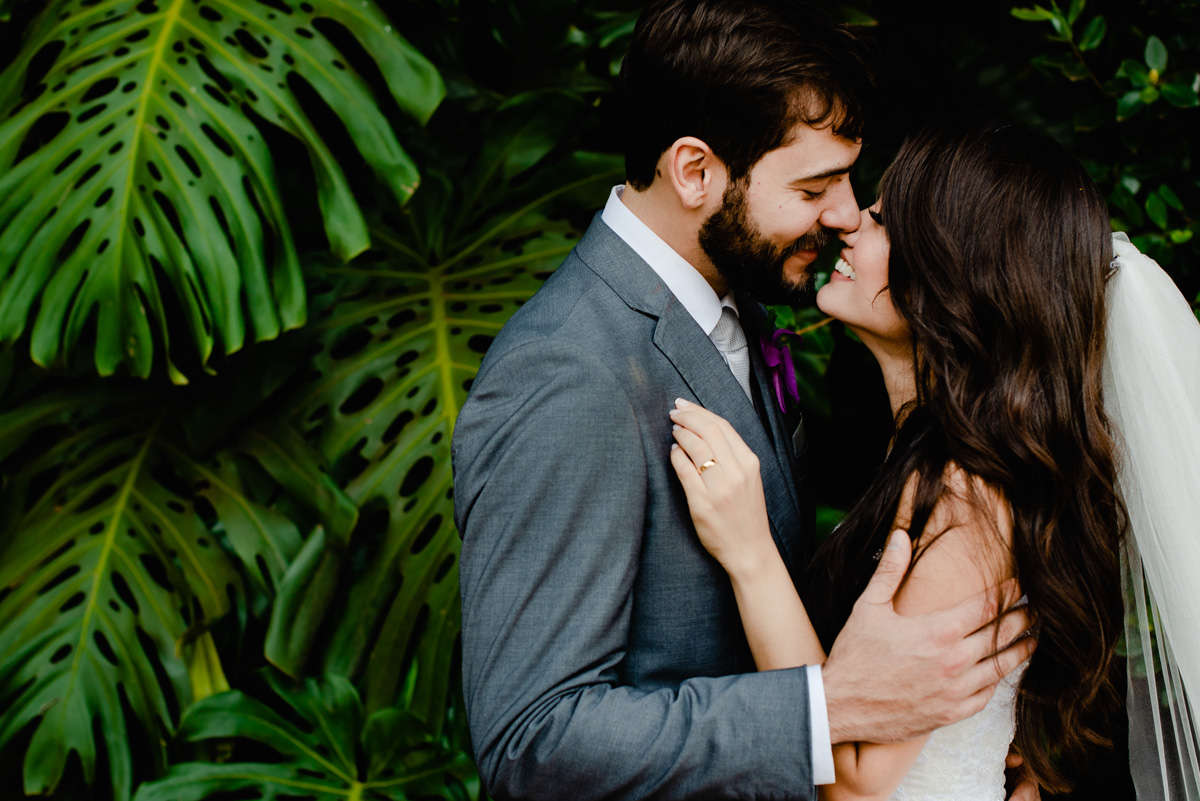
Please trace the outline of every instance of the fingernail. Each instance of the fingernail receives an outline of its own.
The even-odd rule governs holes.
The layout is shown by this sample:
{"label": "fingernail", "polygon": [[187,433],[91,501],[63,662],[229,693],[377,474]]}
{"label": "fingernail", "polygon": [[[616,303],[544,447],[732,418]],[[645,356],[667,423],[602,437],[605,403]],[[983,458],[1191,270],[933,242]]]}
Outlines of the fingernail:
{"label": "fingernail", "polygon": [[677,424],[674,424],[673,426],[673,430],[679,430],[683,427]]}
{"label": "fingernail", "polygon": [[674,418],[678,413],[678,409],[670,409],[668,413],[670,417]]}
{"label": "fingernail", "polygon": [[899,550],[903,548],[904,544],[899,535],[898,532],[892,532],[889,536],[886,546],[887,550]]}
{"label": "fingernail", "polygon": [[676,443],[672,443],[671,447],[671,451],[678,450],[680,446]]}
{"label": "fingernail", "polygon": [[692,405],[690,402],[682,398],[677,398],[675,402],[677,407],[683,408]]}

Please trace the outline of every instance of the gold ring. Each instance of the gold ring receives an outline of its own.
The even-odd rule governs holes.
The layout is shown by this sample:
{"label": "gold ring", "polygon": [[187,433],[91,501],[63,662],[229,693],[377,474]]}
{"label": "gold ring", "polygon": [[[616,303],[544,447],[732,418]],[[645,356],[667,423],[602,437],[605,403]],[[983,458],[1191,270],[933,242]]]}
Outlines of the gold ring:
{"label": "gold ring", "polygon": [[715,458],[711,458],[698,466],[698,471],[701,475],[706,469],[716,466],[717,462]]}

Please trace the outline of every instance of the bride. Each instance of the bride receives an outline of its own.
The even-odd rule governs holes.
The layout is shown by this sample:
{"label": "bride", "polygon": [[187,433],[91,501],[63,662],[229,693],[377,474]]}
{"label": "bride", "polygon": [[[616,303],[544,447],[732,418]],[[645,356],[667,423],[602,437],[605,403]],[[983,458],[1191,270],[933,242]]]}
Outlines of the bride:
{"label": "bride", "polygon": [[866,493],[816,555],[802,603],[771,540],[756,459],[726,422],[695,404],[677,403],[672,458],[702,543],[729,573],[756,665],[761,670],[820,663],[896,529],[911,537],[911,562],[895,603],[899,612],[914,615],[943,608],[1015,575],[1036,620],[1038,647],[1026,665],[1007,678],[981,713],[922,738],[898,744],[841,743],[834,748],[837,783],[821,789],[825,799],[1004,799],[1004,760],[1012,744],[1039,785],[1058,792],[1069,786],[1062,764],[1105,742],[1104,715],[1119,699],[1112,669],[1128,608],[1130,653],[1146,661],[1130,686],[1131,754],[1139,798],[1197,798],[1196,746],[1184,690],[1200,694],[1197,576],[1200,572],[1200,545],[1194,542],[1200,484],[1200,326],[1165,274],[1110,228],[1105,203],[1084,169],[1052,141],[1008,125],[963,133],[928,131],[907,142],[882,179],[879,201],[863,212],[860,228],[848,235],[835,274],[817,295],[817,306],[853,330],[877,358],[896,422],[888,456]]}

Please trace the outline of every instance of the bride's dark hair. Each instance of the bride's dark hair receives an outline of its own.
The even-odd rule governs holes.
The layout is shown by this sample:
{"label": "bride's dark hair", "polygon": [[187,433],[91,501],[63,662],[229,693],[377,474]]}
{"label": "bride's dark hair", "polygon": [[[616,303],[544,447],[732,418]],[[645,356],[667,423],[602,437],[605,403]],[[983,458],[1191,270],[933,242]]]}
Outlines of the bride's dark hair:
{"label": "bride's dark hair", "polygon": [[1110,673],[1123,619],[1118,545],[1124,528],[1124,510],[1115,488],[1114,446],[1102,404],[1105,287],[1113,254],[1106,204],[1084,168],[1052,140],[1009,125],[962,131],[946,128],[925,131],[905,144],[881,181],[882,221],[890,243],[889,290],[893,304],[911,328],[918,397],[900,412],[892,448],[875,481],[815,556],[808,601],[828,646],[876,566],[874,558],[889,534],[906,481],[918,477],[911,526],[915,561],[942,532],[924,530],[954,465],[1002,493],[1012,510],[1012,568],[1036,617],[1037,647],[1022,681],[1017,702],[1017,747],[1041,785],[1056,792],[1068,788],[1067,774],[1057,757],[1081,756],[1089,744],[1107,743],[1102,721],[1119,698]]}

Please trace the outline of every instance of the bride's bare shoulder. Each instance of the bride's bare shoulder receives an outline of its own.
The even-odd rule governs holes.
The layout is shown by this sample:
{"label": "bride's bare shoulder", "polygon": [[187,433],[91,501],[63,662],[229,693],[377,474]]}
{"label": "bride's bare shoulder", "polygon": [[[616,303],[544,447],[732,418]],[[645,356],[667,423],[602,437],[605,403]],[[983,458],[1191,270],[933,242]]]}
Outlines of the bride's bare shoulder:
{"label": "bride's bare shoulder", "polygon": [[[915,538],[915,564],[897,596],[897,610],[905,614],[917,614],[949,607],[1010,577],[1013,572],[1011,555],[1012,519],[1008,500],[999,489],[952,463],[943,474],[944,488],[922,532]],[[907,481],[897,513],[894,528],[910,528],[918,481],[914,474]]]}

